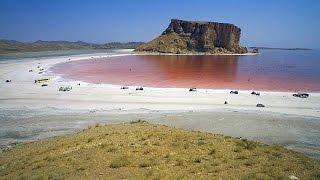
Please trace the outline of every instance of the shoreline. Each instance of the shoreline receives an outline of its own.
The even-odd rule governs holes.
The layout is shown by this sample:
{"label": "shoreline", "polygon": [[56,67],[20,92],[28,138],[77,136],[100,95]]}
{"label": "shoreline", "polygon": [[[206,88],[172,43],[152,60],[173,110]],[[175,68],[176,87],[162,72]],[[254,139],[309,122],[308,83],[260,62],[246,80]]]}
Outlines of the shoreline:
{"label": "shoreline", "polygon": [[[103,96],[111,93],[122,98],[126,96],[131,99],[130,103],[138,101],[139,103],[143,99],[153,104],[158,103],[164,103],[162,98],[166,98],[164,102],[170,103],[178,103],[189,102],[189,100],[183,98],[191,97],[195,98],[195,104],[199,103],[205,105],[212,104],[216,109],[218,105],[222,107],[225,100],[230,101],[236,100],[235,104],[232,101],[230,106],[237,105],[233,108],[241,108],[241,106],[245,107],[251,104],[252,108],[256,109],[255,105],[258,103],[264,103],[267,107],[259,110],[270,110],[272,111],[277,109],[271,107],[275,105],[284,108],[286,103],[290,108],[287,110],[294,109],[304,109],[303,103],[310,104],[306,107],[313,109],[316,116],[320,117],[320,92],[309,92],[311,97],[304,99],[292,97],[293,91],[280,91],[248,89],[222,89],[200,88],[195,92],[188,92],[189,88],[153,87],[144,87],[144,90],[140,92],[135,91],[136,85],[129,85],[129,90],[121,90],[120,87],[127,85],[105,84],[97,84],[69,79],[65,79],[58,75],[48,71],[53,66],[58,63],[109,57],[136,55],[131,53],[126,54],[86,55],[34,59],[31,59],[25,62],[18,61],[18,62],[9,61],[0,71],[0,80],[4,82],[7,79],[12,79],[13,82],[0,84],[4,98],[7,94],[12,97],[17,96],[14,94],[21,94],[24,88],[30,92],[23,95],[28,97],[33,90],[35,94],[46,92],[47,96],[58,97],[64,94],[68,94],[72,97],[73,91],[78,91],[77,93],[93,91],[94,92],[99,93]],[[42,87],[34,83],[34,79],[40,79],[43,78],[49,78],[48,87]],[[57,91],[60,86],[72,86],[77,89],[64,93],[60,93]],[[19,91],[12,92],[14,88],[9,93],[5,89],[15,84],[20,87]],[[40,74],[36,72],[27,72],[31,69],[37,71],[36,66],[40,66],[44,69],[44,73]],[[83,98],[93,100],[93,102],[99,100],[94,95],[82,96]],[[228,93],[232,90],[239,90],[239,95],[231,95]],[[250,94],[253,91],[259,91],[262,95],[257,97]],[[161,98],[153,102],[149,97],[157,97]],[[166,93],[171,97],[175,100],[166,97]],[[282,105],[279,104],[279,100],[284,101]],[[314,99],[311,104],[307,103],[312,99]],[[215,102],[209,103],[211,98]],[[110,92],[101,92],[105,89]],[[76,96],[71,98],[81,98],[74,94]],[[34,99],[41,99],[39,96]],[[80,82],[81,86],[76,85]],[[204,100],[203,98],[208,98],[208,100]],[[0,107],[5,107],[5,104],[4,104]],[[50,104],[50,100],[46,103]],[[315,105],[316,108],[311,108]],[[144,96],[147,98],[142,98]],[[199,98],[194,97],[199,96]]]}
{"label": "shoreline", "polygon": [[91,87],[102,88],[116,88],[121,89],[121,87],[127,87],[130,89],[134,89],[139,87],[143,87],[145,89],[153,90],[158,91],[162,90],[167,91],[174,92],[172,91],[181,92],[189,91],[190,88],[196,88],[197,93],[198,92],[202,92],[221,93],[228,93],[231,91],[236,91],[247,94],[251,94],[253,91],[258,92],[264,94],[264,93],[273,94],[279,94],[286,95],[291,94],[291,95],[298,92],[303,93],[307,93],[313,95],[320,95],[320,91],[302,91],[274,90],[270,90],[262,89],[264,90],[255,89],[251,89],[231,88],[201,88],[190,86],[192,87],[159,87],[149,86],[133,85],[129,85],[121,84],[123,85],[118,84],[100,83],[95,83],[87,82],[79,80],[75,80],[62,77],[61,76],[56,74],[56,79],[57,81],[62,80],[60,81],[79,83],[85,86]]}
{"label": "shoreline", "polygon": [[[70,109],[43,108],[39,109],[23,108],[10,108],[6,109],[0,108],[0,119],[6,114],[10,114],[2,124],[2,128],[0,128],[0,147],[5,149],[10,148],[17,143],[32,142],[53,137],[69,134],[73,134],[95,124],[113,124],[124,123],[141,119],[146,120],[152,123],[166,125],[172,127],[182,128],[188,130],[220,134],[233,137],[242,137],[250,140],[267,144],[277,144],[289,149],[303,153],[308,156],[313,158],[320,159],[320,145],[317,140],[320,136],[314,133],[320,126],[318,117],[295,115],[267,112],[261,112],[257,113],[251,110],[217,109],[209,111],[198,111],[192,110],[178,111],[139,109],[126,110],[120,109],[102,110],[104,109],[78,109],[74,110]],[[303,127],[300,123],[304,123]]]}
{"label": "shoreline", "polygon": [[245,53],[241,54],[235,53],[224,53],[218,54],[202,53],[198,52],[194,53],[182,53],[178,54],[170,53],[152,52],[137,51],[133,51],[134,54],[137,55],[166,55],[171,56],[169,55],[176,56],[192,55],[195,56],[201,55],[204,56],[247,56],[258,55],[261,53]]}
{"label": "shoreline", "polygon": [[[76,79],[62,77],[62,75],[49,71],[55,64],[52,64],[48,69],[47,73],[50,75],[55,76],[58,81],[76,82],[82,84],[84,84],[91,87],[111,87],[120,88],[124,86],[131,88],[142,87],[149,89],[162,90],[166,91],[167,90],[187,91],[191,88],[195,88],[198,90],[202,91],[221,92],[223,91],[228,93],[229,92],[233,90],[241,91],[246,93],[250,93],[253,91],[264,93],[291,93],[291,95],[298,92],[305,93],[320,94],[320,91],[316,90],[283,90],[279,89],[275,90],[270,89],[248,88],[240,88],[224,87],[220,88],[202,87],[193,86],[187,87],[182,87],[162,86],[164,87],[158,86],[138,85],[133,85],[129,83],[122,83],[124,84],[116,83],[97,83],[80,80],[74,80]],[[202,56],[202,54],[151,54],[153,53],[140,54],[132,53],[130,54],[112,55],[108,56],[104,56],[94,57],[94,60],[99,60],[100,58],[104,60],[106,60],[102,58],[110,58],[118,56],[145,56],[160,55],[158,56],[164,55],[173,56],[175,55],[180,56],[197,55]],[[248,56],[261,54],[259,53],[248,53],[246,54],[240,54],[244,56],[248,54]],[[221,56],[227,55],[225,56],[234,55],[241,55],[239,54],[212,54],[215,55],[223,55]],[[88,56],[87,60],[84,58],[78,59],[79,60],[89,61],[93,58]],[[69,61],[65,62],[61,62],[55,63],[57,64],[71,62]],[[74,59],[70,61],[78,61]]]}
{"label": "shoreline", "polygon": [[[93,124],[100,119],[104,119],[109,116],[114,117],[110,122],[122,122],[123,119],[132,120],[142,117],[146,117],[160,123],[173,126],[184,127],[188,124],[188,128],[216,133],[237,132],[237,136],[257,138],[265,143],[264,138],[260,139],[261,133],[260,123],[268,123],[265,128],[265,135],[271,137],[280,135],[280,139],[293,132],[294,142],[301,143],[305,140],[320,138],[320,133],[299,140],[300,136],[304,136],[311,133],[304,129],[299,129],[305,126],[302,122],[310,125],[310,119],[314,119],[311,127],[320,127],[320,105],[320,93],[311,93],[310,97],[306,99],[297,98],[292,96],[292,92],[260,91],[260,96],[251,96],[251,90],[240,90],[238,95],[230,94],[228,89],[197,89],[197,92],[189,92],[187,88],[159,88],[147,87],[142,91],[136,91],[133,85],[127,90],[120,89],[121,85],[83,83],[79,81],[64,79],[47,71],[49,68],[58,63],[117,56],[135,55],[131,53],[126,54],[95,54],[86,55],[30,59],[26,61],[12,60],[0,64],[0,95],[0,118],[0,123],[16,122],[12,128],[10,123],[0,128],[0,140],[8,134],[22,133],[33,133],[24,129],[33,128],[39,123],[51,127],[43,132],[39,129],[41,135],[47,132],[50,137],[58,134],[73,131],[85,125]],[[83,112],[87,113],[86,120],[77,120],[66,122],[60,120],[75,115],[80,119]],[[42,88],[40,84],[34,83],[34,79],[49,78],[48,86]],[[56,122],[65,123],[70,123],[70,129],[65,130],[57,128],[61,126]],[[72,85],[72,90],[68,92],[59,92],[58,88]],[[22,132],[12,130],[15,126],[23,128]],[[267,107],[261,108],[255,106],[260,102]],[[276,129],[280,127],[279,131],[269,132],[268,128]],[[169,121],[159,120],[160,118],[172,117]],[[37,66],[44,69],[44,73],[38,74],[39,70]],[[180,116],[186,116],[186,121],[180,121]],[[5,83],[5,79],[11,79],[12,83]],[[264,122],[259,122],[261,117],[265,117]],[[301,147],[292,149],[302,151]],[[274,115],[278,120],[274,124]],[[26,110],[26,114],[18,114]],[[123,117],[122,121],[116,117]],[[293,130],[290,124],[294,123]],[[289,142],[291,142],[291,138],[287,137]],[[34,72],[28,72],[31,68]],[[277,141],[271,140],[271,142],[277,143]],[[201,116],[201,123],[198,122]],[[43,122],[43,118],[48,120]],[[23,120],[26,124],[21,124]],[[224,105],[225,100],[228,104]],[[154,113],[147,116],[150,112]],[[215,127],[213,122],[217,123]],[[58,116],[54,116],[57,112]]]}

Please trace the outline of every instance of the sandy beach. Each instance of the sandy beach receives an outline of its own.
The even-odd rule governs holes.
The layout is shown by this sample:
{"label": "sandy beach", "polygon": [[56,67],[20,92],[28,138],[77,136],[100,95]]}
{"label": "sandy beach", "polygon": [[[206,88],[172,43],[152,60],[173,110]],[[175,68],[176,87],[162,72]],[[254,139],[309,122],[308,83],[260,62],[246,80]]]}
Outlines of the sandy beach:
{"label": "sandy beach", "polygon": [[[58,63],[91,59],[93,61],[98,58],[116,56],[129,56],[133,53],[129,51],[117,55],[97,54],[59,57],[4,61],[0,63],[0,115],[2,123],[0,128],[1,142],[2,146],[15,142],[31,140],[72,132],[77,129],[99,122],[104,123],[112,123],[144,118],[157,123],[197,130],[243,137],[268,143],[276,143],[284,145],[289,148],[314,156],[320,157],[320,144],[312,140],[320,138],[320,93],[310,93],[310,97],[305,99],[293,97],[291,92],[277,92],[265,91],[259,96],[252,96],[250,91],[239,91],[238,95],[229,93],[229,89],[222,90],[204,89],[199,89],[195,92],[191,92],[186,88],[152,88],[144,87],[144,91],[136,91],[134,86],[124,90],[119,85],[97,84],[92,84],[65,79],[48,71],[49,68]],[[37,129],[41,131],[32,135],[24,136],[20,133],[9,136],[13,132],[19,132],[19,127],[25,133]],[[36,79],[50,78],[43,88],[40,83],[35,83]],[[60,87],[72,86],[72,91],[63,92],[57,91]],[[261,108],[255,106],[260,102],[267,107]],[[39,74],[39,69],[43,69],[43,73]],[[6,84],[5,80],[12,80]],[[225,100],[229,104],[224,104]]]}

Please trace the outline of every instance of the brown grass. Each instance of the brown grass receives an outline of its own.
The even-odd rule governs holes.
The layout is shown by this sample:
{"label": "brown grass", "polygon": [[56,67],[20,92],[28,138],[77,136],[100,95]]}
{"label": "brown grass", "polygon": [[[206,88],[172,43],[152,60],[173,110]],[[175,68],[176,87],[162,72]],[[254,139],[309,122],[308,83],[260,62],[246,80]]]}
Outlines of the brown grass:
{"label": "brown grass", "polygon": [[200,178],[213,179],[219,177],[225,177],[222,179],[288,179],[292,174],[300,179],[320,179],[320,163],[301,154],[278,146],[272,146],[249,141],[243,141],[239,139],[206,133],[182,130],[161,125],[155,125],[142,121],[138,122],[105,126],[101,125],[89,128],[77,133],[65,136],[52,138],[45,140],[17,145],[13,148],[0,154],[0,179],[77,179],[81,178],[92,179],[106,178],[111,179],[196,179]]}

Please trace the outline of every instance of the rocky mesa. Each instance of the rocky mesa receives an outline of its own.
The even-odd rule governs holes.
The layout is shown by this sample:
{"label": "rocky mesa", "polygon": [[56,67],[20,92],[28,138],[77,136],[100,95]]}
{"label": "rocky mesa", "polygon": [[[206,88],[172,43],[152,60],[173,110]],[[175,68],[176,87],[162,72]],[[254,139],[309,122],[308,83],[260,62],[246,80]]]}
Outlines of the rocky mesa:
{"label": "rocky mesa", "polygon": [[224,23],[213,22],[191,21],[180,20],[176,19],[172,19],[170,24],[166,30],[158,37],[147,43],[140,45],[134,51],[141,52],[173,53],[175,54],[194,53],[219,54],[227,54],[225,53],[236,54],[234,53],[240,54],[247,53],[247,48],[243,47],[239,45],[241,29],[236,26],[232,24]]}

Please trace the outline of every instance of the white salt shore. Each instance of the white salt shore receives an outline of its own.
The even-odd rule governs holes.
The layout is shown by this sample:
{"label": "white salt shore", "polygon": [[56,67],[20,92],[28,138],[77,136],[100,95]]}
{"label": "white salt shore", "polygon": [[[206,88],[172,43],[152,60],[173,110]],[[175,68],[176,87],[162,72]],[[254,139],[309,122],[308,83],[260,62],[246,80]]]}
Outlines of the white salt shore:
{"label": "white salt shore", "polygon": [[[181,127],[212,132],[225,133],[229,135],[240,135],[265,142],[278,143],[279,138],[282,145],[293,139],[284,131],[289,128],[290,116],[294,117],[294,131],[294,141],[300,143],[310,137],[319,138],[320,134],[318,127],[320,128],[320,93],[311,92],[309,98],[301,98],[293,97],[291,92],[278,92],[260,91],[260,96],[251,95],[251,91],[239,90],[239,95],[229,94],[230,90],[199,89],[195,92],[189,92],[189,88],[152,88],[144,87],[144,91],[136,91],[134,86],[124,90],[120,89],[121,85],[92,84],[76,81],[63,79],[58,75],[48,72],[49,68],[58,63],[91,59],[114,56],[133,55],[129,52],[125,54],[111,55],[106,54],[82,55],[63,57],[26,59],[17,61],[13,60],[0,62],[0,119],[0,126],[0,140],[2,132],[7,132],[13,126],[9,122],[11,117],[5,113],[17,110],[31,110],[35,112],[42,112],[41,117],[46,114],[51,116],[56,122],[67,123],[68,118],[61,120],[64,114],[74,114],[78,112],[74,117],[81,118],[87,118],[87,123],[91,119],[94,124],[98,118],[108,117],[100,114],[104,112],[115,119],[124,118],[131,120],[141,117],[149,118],[155,122]],[[30,122],[26,117],[15,115],[17,126],[29,126]],[[312,123],[307,126],[316,129],[302,140],[298,137],[310,133],[305,124],[301,123],[299,118],[308,123],[309,118]],[[48,86],[43,87],[34,80],[49,77]],[[314,145],[311,153],[320,155],[320,145]],[[71,86],[73,90],[65,92],[58,91],[59,87]],[[282,122],[274,123],[275,114],[278,120],[284,119],[287,125],[279,127]],[[268,120],[268,126],[259,127],[259,118],[264,119],[263,124]],[[244,120],[248,118],[247,124],[237,125],[237,118]],[[80,115],[84,112],[99,112],[99,116],[94,116],[90,114]],[[157,113],[153,116],[136,115],[140,113]],[[277,136],[277,140],[264,140],[265,136],[272,137]],[[292,148],[303,152],[310,151],[300,147]],[[265,104],[264,108],[255,107],[258,103]],[[164,117],[170,117],[170,113],[177,113],[166,121]],[[4,145],[11,139],[7,139],[0,142]],[[51,119],[39,117],[35,119],[45,119],[49,123]],[[41,68],[45,69],[43,73],[39,74]],[[165,115],[161,121],[159,114]],[[178,118],[186,119],[185,123]],[[197,113],[196,117],[189,113]],[[58,113],[59,117],[52,117]],[[5,80],[11,80],[8,84]],[[240,115],[231,114],[236,112]],[[290,148],[295,145],[289,144]],[[213,127],[212,122],[217,125]],[[40,135],[36,137],[47,137]],[[229,104],[224,104],[225,100]],[[56,135],[54,133],[47,136]],[[285,138],[282,143],[281,138]],[[72,128],[76,126],[73,123]]]}
{"label": "white salt shore", "polygon": [[[58,76],[47,71],[52,66],[57,63],[72,61],[91,59],[110,56],[122,56],[131,54],[113,55],[103,55],[87,55],[67,57],[32,59],[24,61],[9,61],[0,64],[0,108],[41,108],[48,107],[66,109],[100,109],[107,110],[118,109],[127,110],[142,109],[158,110],[207,111],[216,110],[223,111],[232,109],[233,110],[244,111],[248,110],[258,112],[274,112],[286,114],[304,115],[309,116],[320,117],[320,93],[310,93],[310,97],[305,99],[291,96],[293,92],[268,92],[260,91],[260,96],[250,95],[251,91],[239,91],[239,95],[230,94],[228,90],[197,89],[197,92],[189,92],[187,88],[152,88],[144,87],[144,91],[136,91],[135,87],[131,87],[127,90],[121,90],[119,85],[95,84],[90,84],[82,82],[69,80],[65,80]],[[42,88],[40,84],[35,84],[34,80],[44,78],[49,78],[48,86]],[[72,90],[68,92],[58,92],[60,86],[72,86]],[[265,104],[266,108],[256,108],[257,103]],[[42,67],[45,71],[41,74],[37,74]],[[5,80],[12,80],[6,84]],[[223,105],[226,100],[228,105]]]}

